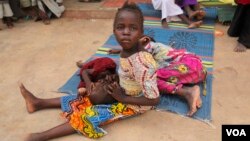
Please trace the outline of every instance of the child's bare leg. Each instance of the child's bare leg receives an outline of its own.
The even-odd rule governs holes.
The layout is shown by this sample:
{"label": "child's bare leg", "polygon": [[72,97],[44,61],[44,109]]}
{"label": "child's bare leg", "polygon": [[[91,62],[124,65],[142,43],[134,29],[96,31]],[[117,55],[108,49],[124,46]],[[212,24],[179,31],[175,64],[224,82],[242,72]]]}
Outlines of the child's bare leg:
{"label": "child's bare leg", "polygon": [[188,19],[184,14],[179,15],[177,16],[182,19],[187,25],[188,23],[188,28],[192,29],[190,28],[196,28],[200,27],[200,26],[202,23],[202,21],[193,22]]}
{"label": "child's bare leg", "polygon": [[39,110],[49,108],[60,108],[61,104],[60,102],[60,98],[45,99],[41,99],[36,97],[30,92],[26,89],[22,83],[19,84],[20,91],[26,103],[26,107],[28,112],[31,113],[32,113]]}
{"label": "child's bare leg", "polygon": [[56,138],[64,136],[74,134],[72,133],[76,133],[76,131],[71,127],[69,123],[65,122],[67,123],[64,123],[60,125],[43,132],[37,133],[32,133],[27,136],[25,140],[26,141],[45,141]]}
{"label": "child's bare leg", "polygon": [[161,23],[163,28],[168,28],[168,24],[166,20],[166,18],[162,19]]}
{"label": "child's bare leg", "polygon": [[180,89],[176,91],[176,95],[177,94],[183,97],[187,100],[189,107],[189,112],[187,114],[188,116],[192,116],[197,110],[198,107],[199,109],[202,105],[202,101],[200,95],[200,87],[197,85],[196,85],[192,87],[183,87]]}

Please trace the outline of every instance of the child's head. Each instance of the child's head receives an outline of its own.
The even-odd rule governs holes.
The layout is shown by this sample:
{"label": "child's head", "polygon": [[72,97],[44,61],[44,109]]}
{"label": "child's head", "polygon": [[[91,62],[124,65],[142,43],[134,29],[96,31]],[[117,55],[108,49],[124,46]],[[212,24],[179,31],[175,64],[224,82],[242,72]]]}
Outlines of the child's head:
{"label": "child's head", "polygon": [[138,44],[138,40],[143,36],[143,21],[144,21],[142,12],[141,11],[134,3],[129,4],[127,1],[123,6],[122,8],[118,9],[118,13],[117,11],[114,21],[113,28],[114,35],[115,35],[118,42],[122,47],[124,49],[130,49]]}
{"label": "child's head", "polygon": [[104,71],[97,74],[95,80],[98,80],[103,79],[107,76],[116,74],[116,71],[111,69],[108,69]]}
{"label": "child's head", "polygon": [[106,77],[108,75],[115,74],[116,72],[116,63],[111,58],[105,57],[101,57],[103,58],[99,58],[95,60],[95,66],[94,64],[92,75],[96,81],[100,79],[102,79]]}

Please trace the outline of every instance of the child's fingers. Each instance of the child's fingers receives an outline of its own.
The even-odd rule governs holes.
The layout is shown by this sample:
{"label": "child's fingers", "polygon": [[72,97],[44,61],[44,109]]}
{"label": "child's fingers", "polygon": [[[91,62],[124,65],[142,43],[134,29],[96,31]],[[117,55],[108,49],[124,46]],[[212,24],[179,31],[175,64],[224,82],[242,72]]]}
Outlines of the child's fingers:
{"label": "child's fingers", "polygon": [[112,92],[108,86],[104,86],[104,92],[105,90],[108,94],[112,94]]}
{"label": "child's fingers", "polygon": [[110,76],[112,77],[112,80],[115,80],[115,75]]}
{"label": "child's fingers", "polygon": [[106,92],[107,90],[108,94],[112,95],[113,93],[112,89],[113,91],[113,86],[109,85],[106,87]]}
{"label": "child's fingers", "polygon": [[107,52],[110,54],[119,54],[120,52],[120,50],[116,49],[112,49]]}
{"label": "child's fingers", "polygon": [[107,75],[106,78],[107,81],[108,79],[109,83],[112,79],[110,75]]}
{"label": "child's fingers", "polygon": [[113,54],[114,52],[112,49],[108,51],[109,54]]}
{"label": "child's fingers", "polygon": [[115,51],[111,49],[111,50],[108,51],[109,54],[111,54],[115,53]]}
{"label": "child's fingers", "polygon": [[139,42],[146,43],[150,41],[150,38],[147,36],[144,36],[138,40],[141,41]]}
{"label": "child's fingers", "polygon": [[119,84],[116,82],[114,82],[114,85],[115,87],[119,87]]}
{"label": "child's fingers", "polygon": [[112,95],[113,93],[114,92],[108,89],[107,92],[108,94]]}
{"label": "child's fingers", "polygon": [[117,87],[115,83],[117,82],[113,82],[111,85],[113,89]]}
{"label": "child's fingers", "polygon": [[139,47],[143,48],[150,42],[150,38],[147,36],[142,36],[144,37],[140,38],[138,42],[139,42]]}

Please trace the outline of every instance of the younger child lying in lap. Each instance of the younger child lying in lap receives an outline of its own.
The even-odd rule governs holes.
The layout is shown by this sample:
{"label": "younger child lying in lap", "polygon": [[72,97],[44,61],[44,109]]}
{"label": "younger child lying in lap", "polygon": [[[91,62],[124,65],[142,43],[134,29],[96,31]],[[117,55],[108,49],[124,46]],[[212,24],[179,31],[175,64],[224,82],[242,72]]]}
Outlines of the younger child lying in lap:
{"label": "younger child lying in lap", "polygon": [[110,94],[108,94],[107,88],[113,83],[119,83],[119,79],[117,74],[116,73],[116,65],[114,61],[112,59],[104,57],[105,58],[98,58],[93,60],[86,63],[79,61],[78,60],[77,65],[80,69],[79,78],[80,76],[81,80],[78,86],[78,96],[72,95],[61,97],[63,114],[64,117],[68,117],[75,111],[80,111],[91,105],[107,104],[111,104],[117,102]]}
{"label": "younger child lying in lap", "polygon": [[91,100],[92,104],[96,105],[97,104],[110,104],[115,102],[116,101],[112,96],[108,94],[106,89],[108,85],[118,81],[118,77],[116,73],[116,65],[115,63],[112,59],[104,57],[106,58],[99,58],[91,61],[87,63],[83,63],[80,61],[77,62],[77,66],[81,68],[80,70],[80,74],[81,82],[79,83],[78,90],[78,94],[82,96],[89,96],[90,100]]}
{"label": "younger child lying in lap", "polygon": [[[119,79],[117,74],[113,74],[109,71],[108,70],[104,72],[100,75],[106,74],[106,76],[104,78],[100,77],[98,81],[97,79],[97,82],[90,82],[90,80],[88,76],[84,74],[82,75],[84,76],[83,78],[86,84],[87,88],[82,87],[78,89],[78,92],[79,96],[88,96],[92,104],[96,105],[101,104],[111,104],[117,101],[107,92],[107,87],[111,84],[115,82],[119,83]],[[84,72],[82,73],[87,73],[85,72]],[[98,76],[100,76],[99,74]]]}

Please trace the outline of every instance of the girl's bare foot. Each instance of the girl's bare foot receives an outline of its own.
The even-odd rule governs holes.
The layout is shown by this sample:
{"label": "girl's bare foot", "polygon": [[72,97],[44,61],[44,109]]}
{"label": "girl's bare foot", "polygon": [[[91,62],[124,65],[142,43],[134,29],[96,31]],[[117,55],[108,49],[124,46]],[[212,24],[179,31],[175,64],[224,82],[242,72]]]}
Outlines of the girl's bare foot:
{"label": "girl's bare foot", "polygon": [[234,49],[235,52],[245,52],[247,50],[246,46],[242,45],[244,44],[238,43],[236,47]]}
{"label": "girl's bare foot", "polygon": [[35,112],[35,111],[39,110],[38,106],[37,106],[39,102],[39,99],[36,97],[30,92],[26,89],[22,83],[19,83],[19,85],[20,91],[26,103],[26,107],[28,112],[31,113]]}
{"label": "girl's bare foot", "polygon": [[187,88],[187,94],[184,95],[184,96],[186,99],[188,103],[189,107],[189,113],[188,111],[187,116],[193,116],[193,115],[197,110],[198,107],[199,109],[202,105],[202,101],[200,95],[200,87],[197,85],[194,86],[189,88]]}
{"label": "girl's bare foot", "polygon": [[82,68],[83,64],[83,62],[84,61],[80,60],[76,62],[76,65],[80,68]]}
{"label": "girl's bare foot", "polygon": [[24,140],[25,141],[46,141],[46,139],[42,139],[44,138],[38,133],[30,133],[32,134],[28,134]]}
{"label": "girl's bare foot", "polygon": [[162,19],[161,23],[163,28],[168,28],[168,24],[166,20],[167,19]]}
{"label": "girl's bare foot", "polygon": [[189,24],[188,28],[191,29],[200,27],[202,23],[202,21],[196,21],[198,22],[193,22],[190,24]]}
{"label": "girl's bare foot", "polygon": [[184,97],[187,101],[189,106],[189,113],[188,111],[187,116],[193,116],[193,115],[197,110],[198,107],[199,109],[202,105],[202,101],[200,95],[200,87],[197,85],[196,85],[192,87],[184,87],[176,91],[177,94]]}

